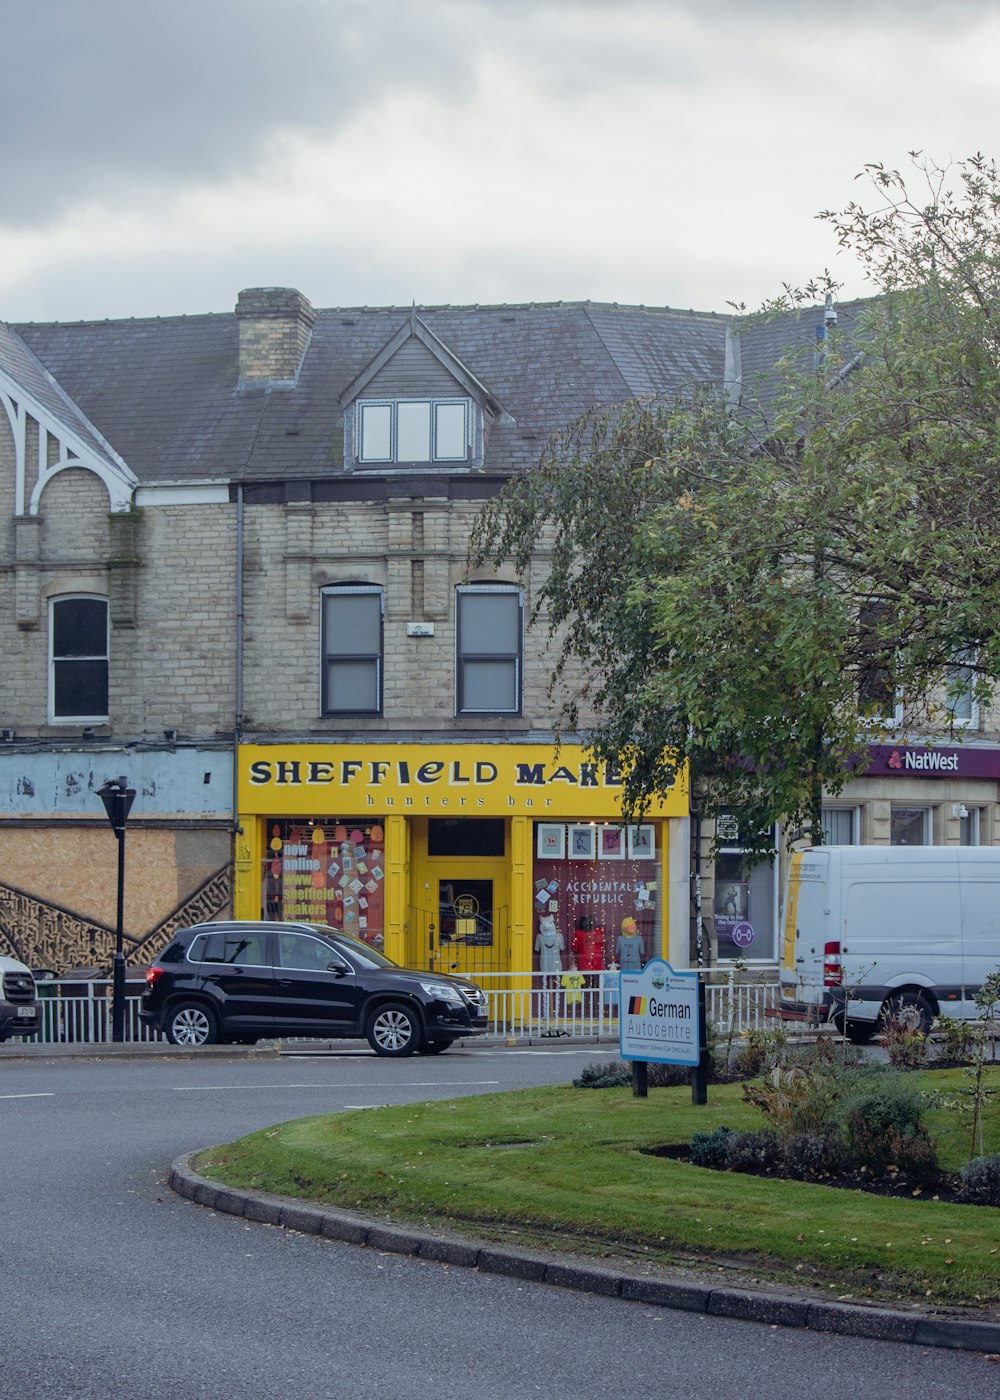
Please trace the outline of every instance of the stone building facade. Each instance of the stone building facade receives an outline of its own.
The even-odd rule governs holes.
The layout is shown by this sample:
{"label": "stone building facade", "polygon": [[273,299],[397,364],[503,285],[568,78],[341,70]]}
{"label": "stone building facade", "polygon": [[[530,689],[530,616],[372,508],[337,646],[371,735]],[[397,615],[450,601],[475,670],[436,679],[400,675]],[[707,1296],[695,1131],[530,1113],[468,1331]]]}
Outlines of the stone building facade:
{"label": "stone building facade", "polygon": [[235,315],[3,328],[0,337],[0,636],[8,662],[0,681],[0,943],[36,967],[107,967],[111,955],[117,845],[96,792],[106,780],[124,775],[137,792],[127,834],[126,955],[134,966],[149,961],[179,922],[221,914],[325,918],[411,963],[499,973],[530,968],[541,914],[560,920],[567,949],[584,917],[602,929],[610,951],[623,916],[637,915],[652,951],[685,960],[687,943],[687,802],[681,791],[631,837],[618,830],[618,775],[595,769],[577,744],[555,751],[543,630],[525,627],[538,578],[466,574],[466,546],[474,514],[514,470],[535,460],[548,435],[590,406],[649,388],[643,353],[617,343],[622,331],[671,360],[673,388],[723,361],[722,322],[713,317],[586,305],[316,312],[298,292],[279,288],[241,292]]}
{"label": "stone building facade", "polygon": [[[108,967],[112,951],[117,847],[96,790],[122,775],[137,792],[127,834],[126,955],[134,967],[149,961],[178,925],[221,914],[318,919],[341,927],[409,964],[500,975],[536,968],[539,920],[554,919],[565,951],[609,963],[623,918],[636,918],[646,951],[685,967],[698,947],[690,912],[691,831],[687,794],[679,789],[637,829],[619,828],[618,774],[590,763],[580,744],[554,745],[545,627],[526,626],[546,561],[540,556],[526,578],[466,570],[467,541],[475,513],[514,472],[535,462],[548,437],[590,407],[710,380],[738,391],[740,338],[720,316],[592,304],[316,310],[292,288],[242,291],[232,315],[0,327],[0,909],[0,946],[38,967]],[[891,744],[828,813],[835,839],[996,842],[1000,767],[991,716],[970,715],[968,743],[915,771]],[[745,871],[735,831],[715,864],[703,859],[701,951],[712,962],[739,954],[766,970],[777,959],[779,870]],[[749,947],[732,943],[735,921],[755,929]]]}

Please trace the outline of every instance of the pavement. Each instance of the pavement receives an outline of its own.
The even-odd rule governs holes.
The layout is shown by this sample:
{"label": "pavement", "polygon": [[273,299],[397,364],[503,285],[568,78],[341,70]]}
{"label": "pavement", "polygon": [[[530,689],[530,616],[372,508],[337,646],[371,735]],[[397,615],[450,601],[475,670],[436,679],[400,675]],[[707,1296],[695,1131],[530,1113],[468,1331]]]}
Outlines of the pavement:
{"label": "pavement", "polygon": [[[276,1058],[281,1052],[281,1043],[269,1042],[250,1047],[226,1044],[197,1047],[174,1046],[165,1041],[155,1042],[61,1042],[6,1042],[0,1043],[0,1059],[51,1058],[141,1058],[186,1056],[231,1058],[236,1057],[257,1057]],[[323,1048],[326,1042],[318,1042],[318,1047]]]}
{"label": "pavement", "polygon": [[[479,1241],[436,1229],[393,1223],[372,1215],[312,1204],[259,1191],[226,1187],[198,1174],[191,1165],[198,1152],[178,1158],[171,1166],[168,1185],[180,1196],[208,1209],[256,1222],[380,1250],[650,1305],[834,1334],[978,1352],[1000,1357],[1000,1322],[944,1315],[918,1303],[905,1310],[816,1298],[754,1277],[751,1287],[725,1286],[707,1271],[671,1269],[638,1263],[595,1264],[569,1254]],[[160,1043],[44,1044],[0,1044],[0,1059],[74,1056],[91,1058],[207,1055],[275,1057],[281,1053],[280,1042],[242,1048],[230,1045],[189,1048]]]}

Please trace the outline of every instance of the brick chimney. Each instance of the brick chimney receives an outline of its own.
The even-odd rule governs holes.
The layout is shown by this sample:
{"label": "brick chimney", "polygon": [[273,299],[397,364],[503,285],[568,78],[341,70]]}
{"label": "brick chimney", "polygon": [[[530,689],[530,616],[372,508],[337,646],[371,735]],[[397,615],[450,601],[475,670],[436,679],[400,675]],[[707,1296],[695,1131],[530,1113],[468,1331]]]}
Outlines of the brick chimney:
{"label": "brick chimney", "polygon": [[243,290],[239,293],[236,308],[239,331],[239,382],[242,387],[268,383],[294,383],[315,321],[315,311],[307,298],[293,288],[267,287]]}

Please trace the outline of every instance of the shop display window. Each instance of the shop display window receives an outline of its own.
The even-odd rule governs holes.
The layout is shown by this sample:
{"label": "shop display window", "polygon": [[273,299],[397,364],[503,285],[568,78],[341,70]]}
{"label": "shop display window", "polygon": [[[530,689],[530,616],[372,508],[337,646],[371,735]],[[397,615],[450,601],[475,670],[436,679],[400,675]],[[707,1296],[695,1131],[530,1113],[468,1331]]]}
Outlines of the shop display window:
{"label": "shop display window", "polygon": [[266,822],[267,845],[262,864],[262,913],[264,918],[322,923],[382,948],[384,941],[384,833],[381,824],[351,817],[318,817],[311,819],[268,818]]}
{"label": "shop display window", "polygon": [[777,866],[773,859],[749,866],[733,819],[725,814],[719,819],[719,835],[723,843],[716,857],[714,867],[714,898],[713,917],[719,962],[740,958],[749,961],[771,960],[774,956],[778,901],[777,894]]}
{"label": "shop display window", "polygon": [[642,963],[661,954],[659,909],[662,884],[662,852],[659,848],[659,825],[652,822],[633,827],[594,821],[565,823],[535,822],[533,877],[534,890],[533,969],[546,975],[573,967],[595,979],[597,973],[618,968],[623,927],[630,940],[639,937]]}

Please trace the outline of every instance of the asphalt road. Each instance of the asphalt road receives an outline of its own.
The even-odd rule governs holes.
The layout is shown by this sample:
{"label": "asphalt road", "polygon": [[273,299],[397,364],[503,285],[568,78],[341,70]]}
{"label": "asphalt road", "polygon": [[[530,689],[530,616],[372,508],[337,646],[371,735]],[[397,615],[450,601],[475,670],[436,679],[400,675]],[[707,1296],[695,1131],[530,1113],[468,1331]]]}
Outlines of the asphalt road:
{"label": "asphalt road", "polygon": [[233,1138],[255,1127],[314,1113],[564,1081],[595,1055],[594,1049],[519,1051],[478,1046],[436,1058],[386,1062],[356,1048],[331,1058],[0,1059],[0,1167],[4,1256],[0,1270],[0,1393],[21,1400],[161,1400],[164,1395],[232,1400],[303,1396],[313,1400],[563,1400],[604,1400],[620,1396],[794,1400],[873,1394],[884,1400],[938,1397],[997,1400],[1000,1367],[978,1355],[838,1337],[653,1308],[393,1255],[246,1222],[181,1201],[164,1185],[169,1163],[184,1152]]}

